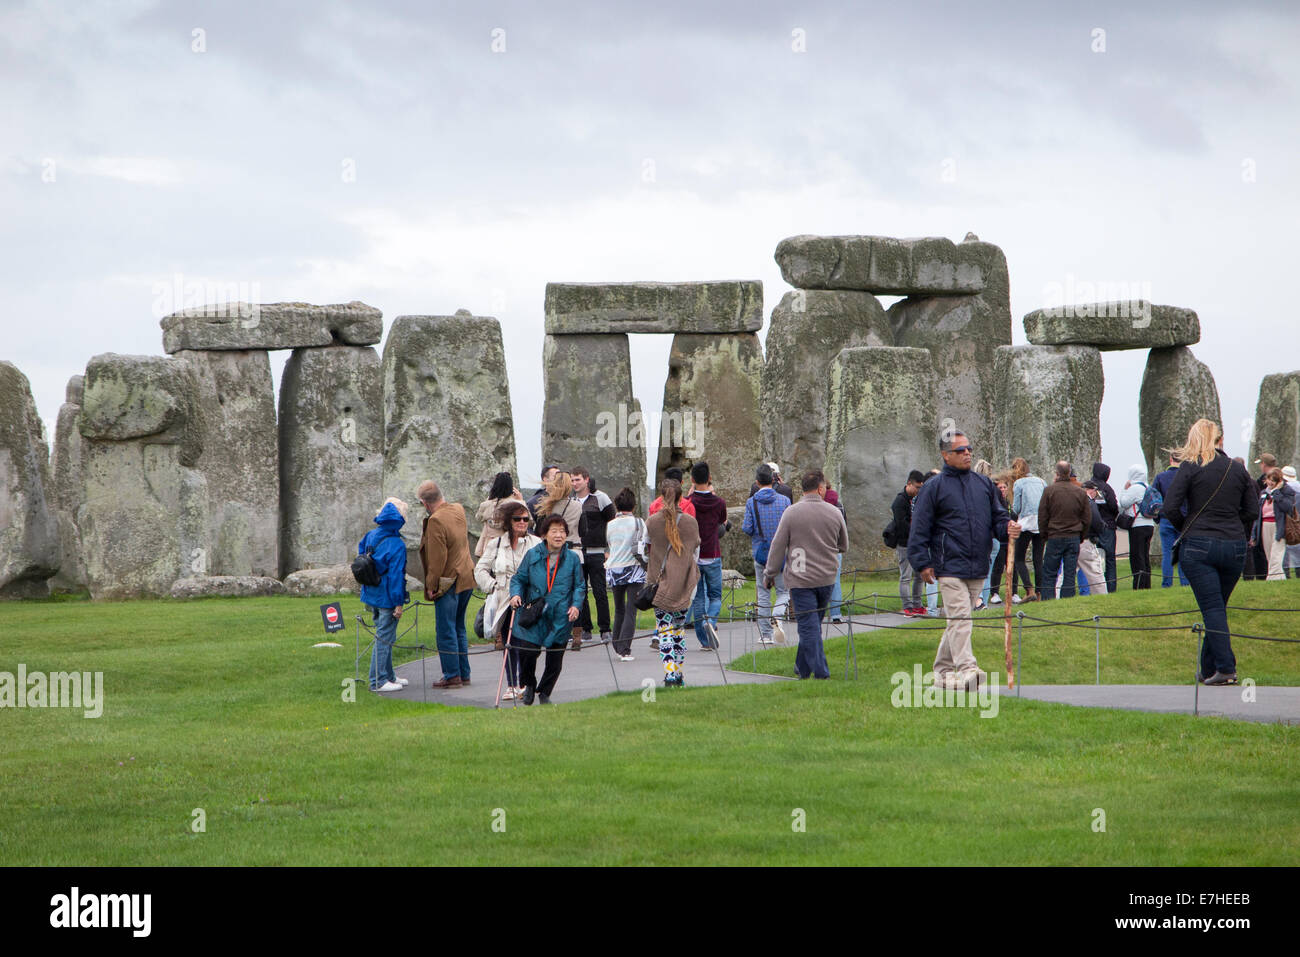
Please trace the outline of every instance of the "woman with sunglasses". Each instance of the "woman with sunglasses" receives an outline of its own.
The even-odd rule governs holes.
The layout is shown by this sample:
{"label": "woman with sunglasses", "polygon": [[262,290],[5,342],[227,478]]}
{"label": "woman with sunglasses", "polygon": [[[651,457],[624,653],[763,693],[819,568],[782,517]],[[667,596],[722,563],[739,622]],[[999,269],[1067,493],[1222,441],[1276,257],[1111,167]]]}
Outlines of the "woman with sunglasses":
{"label": "woman with sunglasses", "polygon": [[494,639],[496,649],[506,652],[506,679],[508,687],[502,697],[506,700],[522,697],[524,689],[519,674],[517,648],[505,649],[505,639],[509,635],[514,609],[510,608],[501,616],[501,610],[509,605],[511,580],[529,550],[542,543],[541,538],[530,533],[531,516],[527,507],[522,501],[506,498],[495,518],[504,531],[501,535],[490,540],[475,567],[475,579],[478,586],[487,596],[484,605],[484,635]]}

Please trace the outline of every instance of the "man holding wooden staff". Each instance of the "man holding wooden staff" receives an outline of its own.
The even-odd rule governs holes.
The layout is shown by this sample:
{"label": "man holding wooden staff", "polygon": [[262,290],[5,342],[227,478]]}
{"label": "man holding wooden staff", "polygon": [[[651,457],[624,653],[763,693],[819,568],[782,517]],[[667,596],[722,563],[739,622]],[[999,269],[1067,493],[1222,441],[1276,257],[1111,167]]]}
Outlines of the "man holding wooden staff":
{"label": "man holding wooden staff", "polygon": [[994,537],[1003,542],[1017,538],[1021,527],[1011,519],[992,480],[972,471],[972,446],[965,434],[948,428],[940,435],[939,448],[945,464],[940,473],[923,486],[916,499],[908,545],[908,561],[926,583],[938,583],[948,621],[934,661],[935,682],[939,687],[975,690],[988,676],[980,670],[971,648],[971,612],[985,581]]}

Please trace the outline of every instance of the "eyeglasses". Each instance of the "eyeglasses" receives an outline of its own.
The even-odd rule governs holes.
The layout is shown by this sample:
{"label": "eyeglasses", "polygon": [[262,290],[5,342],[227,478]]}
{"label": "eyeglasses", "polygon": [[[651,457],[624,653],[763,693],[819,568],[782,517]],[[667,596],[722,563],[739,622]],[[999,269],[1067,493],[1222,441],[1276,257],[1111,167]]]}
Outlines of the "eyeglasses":
{"label": "eyeglasses", "polygon": [[512,519],[512,523],[523,523],[527,524],[531,521],[526,517],[520,516]]}
{"label": "eyeglasses", "polygon": [[964,446],[956,447],[948,451],[953,454],[970,453],[972,452],[972,447],[968,445]]}

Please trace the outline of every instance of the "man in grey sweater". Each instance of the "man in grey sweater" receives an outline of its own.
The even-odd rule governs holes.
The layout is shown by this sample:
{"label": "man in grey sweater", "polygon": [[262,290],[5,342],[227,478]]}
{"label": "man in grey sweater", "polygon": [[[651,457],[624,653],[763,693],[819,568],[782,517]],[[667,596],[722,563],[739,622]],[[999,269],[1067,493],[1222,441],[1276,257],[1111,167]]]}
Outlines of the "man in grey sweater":
{"label": "man in grey sweater", "polygon": [[820,679],[830,678],[821,638],[821,626],[838,572],[837,555],[846,552],[848,544],[847,527],[842,513],[823,499],[824,481],[818,471],[804,472],[801,484],[803,494],[801,500],[785,510],[773,538],[765,568],[765,585],[770,588],[783,566],[785,583],[789,589],[799,635],[799,643],[796,659],[796,671],[801,680],[810,676]]}

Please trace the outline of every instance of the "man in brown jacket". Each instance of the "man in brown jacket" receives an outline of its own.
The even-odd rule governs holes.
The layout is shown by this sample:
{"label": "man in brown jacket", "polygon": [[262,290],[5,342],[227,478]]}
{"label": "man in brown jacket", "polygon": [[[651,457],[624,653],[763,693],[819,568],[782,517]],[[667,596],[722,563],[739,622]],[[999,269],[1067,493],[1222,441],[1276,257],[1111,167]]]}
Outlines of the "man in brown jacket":
{"label": "man in brown jacket", "polygon": [[1043,563],[1045,587],[1041,591],[1040,600],[1049,600],[1055,597],[1055,585],[1058,573],[1064,565],[1060,598],[1074,597],[1076,590],[1076,575],[1081,542],[1091,526],[1092,512],[1091,502],[1082,488],[1072,480],[1070,463],[1061,460],[1055,466],[1055,481],[1042,492],[1038,511],[1039,533],[1046,537]]}
{"label": "man in brown jacket", "polygon": [[437,485],[432,481],[424,481],[416,491],[428,514],[424,520],[420,549],[424,575],[425,599],[435,603],[436,639],[443,675],[441,680],[432,683],[435,688],[457,688],[470,683],[470,668],[468,658],[468,639],[465,621],[467,608],[474,589],[474,563],[470,556],[464,506],[446,501]]}

